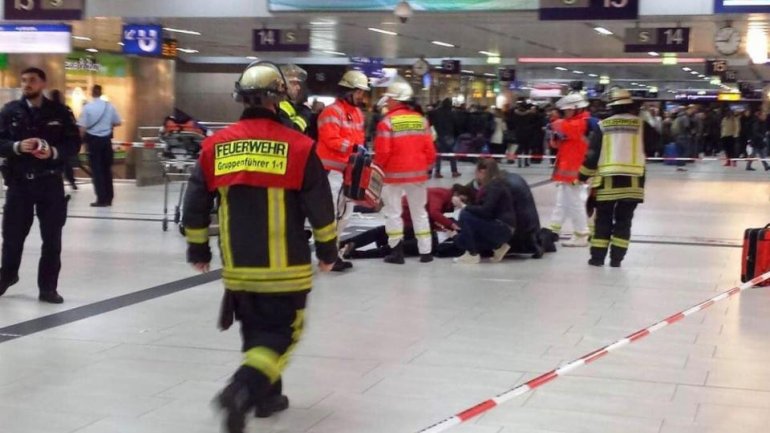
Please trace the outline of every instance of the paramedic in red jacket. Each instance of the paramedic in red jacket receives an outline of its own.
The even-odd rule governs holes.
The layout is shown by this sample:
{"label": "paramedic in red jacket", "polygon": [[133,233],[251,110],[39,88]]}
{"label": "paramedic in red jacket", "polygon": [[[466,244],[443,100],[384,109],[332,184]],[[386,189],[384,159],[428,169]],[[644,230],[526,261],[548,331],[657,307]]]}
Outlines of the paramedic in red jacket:
{"label": "paramedic in red jacket", "polygon": [[435,160],[436,153],[428,121],[410,106],[414,96],[413,88],[402,78],[397,76],[395,80],[387,89],[385,94],[388,113],[377,126],[374,148],[375,154],[374,163],[381,167],[385,176],[382,197],[386,228],[392,253],[384,259],[386,263],[405,264],[402,240],[404,236],[401,200],[405,193],[411,213],[414,230],[422,262],[426,263],[432,261],[431,230],[426,206],[427,194],[425,183],[428,179],[428,172]]}
{"label": "paramedic in red jacket", "polygon": [[[364,73],[352,70],[345,73],[338,84],[340,92],[337,101],[324,109],[318,117],[318,139],[316,151],[327,173],[335,206],[335,212],[337,220],[337,234],[339,239],[348,222],[354,206],[342,193],[343,179],[344,170],[353,151],[355,146],[365,144],[364,115],[359,107],[363,102],[365,94],[369,91],[368,79]],[[333,270],[337,272],[341,272],[348,268],[353,267],[351,263],[338,260],[335,264]]]}
{"label": "paramedic in red jacket", "polygon": [[561,244],[566,247],[587,247],[590,233],[587,220],[586,205],[588,194],[587,186],[578,179],[580,170],[588,149],[587,135],[590,127],[589,116],[585,109],[589,105],[587,100],[579,93],[572,93],[557,101],[557,108],[564,112],[564,118],[553,123],[554,133],[553,143],[558,147],[558,151],[552,179],[556,182],[557,190],[556,204],[551,216],[550,230],[558,235],[565,220],[569,219],[572,225],[573,233],[571,239]]}

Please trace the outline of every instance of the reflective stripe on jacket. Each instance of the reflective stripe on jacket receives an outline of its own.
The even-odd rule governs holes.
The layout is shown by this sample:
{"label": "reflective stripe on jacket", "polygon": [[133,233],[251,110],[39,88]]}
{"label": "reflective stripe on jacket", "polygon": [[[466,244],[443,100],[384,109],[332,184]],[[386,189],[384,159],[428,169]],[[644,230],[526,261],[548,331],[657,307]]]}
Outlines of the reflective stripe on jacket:
{"label": "reflective stripe on jacket", "polygon": [[318,158],[312,151],[313,141],[298,132],[283,125],[274,113],[262,109],[248,109],[242,120],[206,139],[203,144],[199,161],[189,181],[185,198],[183,218],[188,244],[188,261],[195,263],[208,262],[211,257],[208,239],[208,230],[214,199],[219,198],[219,241],[223,264],[223,279],[227,290],[271,294],[280,294],[309,291],[312,284],[311,254],[304,228],[305,220],[309,221],[314,230],[316,256],[328,264],[336,260],[336,224],[328,179]]}
{"label": "reflective stripe on jacket", "polygon": [[602,176],[618,175],[643,176],[645,169],[645,158],[643,142],[643,122],[639,117],[629,114],[623,114],[610,117],[601,121],[599,125],[602,132],[602,147],[597,166],[597,175]]}
{"label": "reflective stripe on jacket", "polygon": [[417,183],[427,181],[428,177],[428,171],[435,161],[436,152],[429,124],[423,116],[405,106],[400,106],[387,114],[380,122],[377,127],[377,132],[374,142],[374,163],[381,167],[385,175],[384,183]]}
{"label": "reflective stripe on jacket", "polygon": [[343,171],[353,151],[355,145],[364,145],[365,141],[364,126],[364,117],[360,109],[343,100],[337,100],[336,102],[323,110],[318,119],[318,141],[316,151],[322,162],[325,169],[330,170]]}
{"label": "reflective stripe on jacket", "polygon": [[558,128],[560,133],[564,136],[563,140],[559,141],[558,151],[553,174],[552,179],[557,182],[573,183],[578,180],[579,172],[585,158],[586,153],[588,149],[588,143],[586,136],[588,129],[588,113],[582,113],[567,119],[560,120]]}

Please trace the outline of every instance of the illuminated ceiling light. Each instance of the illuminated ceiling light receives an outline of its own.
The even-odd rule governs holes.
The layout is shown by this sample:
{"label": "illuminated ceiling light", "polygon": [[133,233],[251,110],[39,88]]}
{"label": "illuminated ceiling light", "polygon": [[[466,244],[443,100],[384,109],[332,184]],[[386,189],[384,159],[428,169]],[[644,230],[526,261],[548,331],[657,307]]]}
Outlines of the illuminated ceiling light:
{"label": "illuminated ceiling light", "polygon": [[693,75],[698,75],[700,74],[696,71],[691,71],[690,73]]}
{"label": "illuminated ceiling light", "polygon": [[92,38],[83,36],[77,36],[73,35],[72,38],[73,39],[81,41],[92,41]]}
{"label": "illuminated ceiling light", "polygon": [[318,20],[316,21],[310,21],[309,24],[314,25],[320,25],[318,26],[327,25],[335,25],[336,23],[335,21],[331,20]]}
{"label": "illuminated ceiling light", "polygon": [[758,28],[750,28],[747,34],[746,51],[754,64],[764,64],[768,62],[768,48],[767,33],[765,30]]}
{"label": "illuminated ceiling light", "polygon": [[591,77],[598,77],[598,75],[593,73],[589,73],[588,76]]}
{"label": "illuminated ceiling light", "polygon": [[649,91],[653,93],[657,93],[659,92],[659,88],[655,86],[651,86],[649,89]]}
{"label": "illuminated ceiling light", "polygon": [[686,72],[690,72],[691,70],[691,68],[687,67],[683,67],[682,70]]}
{"label": "illuminated ceiling light", "polygon": [[388,35],[392,35],[394,36],[399,34],[396,32],[391,31],[377,28],[371,27],[369,27],[368,30],[375,32],[384,34]]}
{"label": "illuminated ceiling light", "polygon": [[471,74],[475,73],[473,72],[475,71],[467,70],[461,70],[462,73]]}
{"label": "illuminated ceiling light", "polygon": [[485,51],[481,50],[483,51],[478,51],[479,54],[481,54],[494,57],[500,57],[500,55],[501,54],[488,51]]}
{"label": "illuminated ceiling light", "polygon": [[613,33],[613,32],[603,27],[599,26],[595,27],[594,26],[594,30],[599,33],[603,35],[612,35]]}
{"label": "illuminated ceiling light", "polygon": [[566,71],[569,69],[562,67],[558,66],[554,68],[557,70],[562,71]]}
{"label": "illuminated ceiling light", "polygon": [[246,59],[251,60],[258,60],[258,57],[254,56],[246,56]]}
{"label": "illuminated ceiling light", "polygon": [[448,43],[440,41],[431,41],[432,44],[440,46],[445,47],[455,48],[456,46],[450,43]]}
{"label": "illuminated ceiling light", "polygon": [[496,75],[491,73],[484,73],[485,76],[490,77],[496,77]]}
{"label": "illuminated ceiling light", "polygon": [[651,56],[655,56],[655,57],[659,56],[659,53],[658,53],[654,51],[651,51],[647,53]]}
{"label": "illuminated ceiling light", "polygon": [[199,53],[199,50],[187,48],[177,48],[177,50],[183,53],[192,54]]}
{"label": "illuminated ceiling light", "polygon": [[87,48],[85,51],[93,53],[98,53],[99,51],[98,49],[94,48]]}
{"label": "illuminated ceiling light", "polygon": [[347,55],[346,53],[330,50],[323,50],[324,53],[334,55],[346,56]]}
{"label": "illuminated ceiling light", "polygon": [[631,85],[636,86],[639,84],[635,82],[632,82]]}
{"label": "illuminated ceiling light", "polygon": [[575,74],[584,74],[584,72],[582,71],[576,70],[571,71]]}
{"label": "illuminated ceiling light", "polygon": [[189,30],[180,29],[164,27],[163,30],[173,33],[178,33],[192,35],[200,36],[201,34],[200,32]]}

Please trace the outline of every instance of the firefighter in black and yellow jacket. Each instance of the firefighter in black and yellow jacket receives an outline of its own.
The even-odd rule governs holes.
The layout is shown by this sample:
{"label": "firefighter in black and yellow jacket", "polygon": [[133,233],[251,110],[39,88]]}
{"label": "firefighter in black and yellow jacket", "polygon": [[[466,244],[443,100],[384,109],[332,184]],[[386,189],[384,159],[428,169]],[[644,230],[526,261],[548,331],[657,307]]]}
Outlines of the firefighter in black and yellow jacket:
{"label": "firefighter in black and yellow jacket", "polygon": [[219,322],[222,329],[226,329],[236,320],[240,321],[243,340],[244,363],[234,375],[231,382],[217,397],[217,402],[226,413],[225,429],[230,433],[242,433],[246,415],[256,408],[258,416],[269,416],[272,412],[288,408],[288,399],[281,395],[280,379],[289,357],[302,332],[306,299],[312,284],[311,253],[303,227],[307,218],[314,230],[316,253],[321,271],[329,271],[337,257],[335,216],[327,176],[309,138],[281,124],[275,107],[286,95],[286,82],[278,67],[269,62],[256,62],[249,66],[236,84],[236,100],[244,103],[245,109],[240,121],[206,139],[186,193],[183,218],[188,244],[188,260],[201,272],[208,271],[211,254],[208,241],[210,216],[215,200],[219,203],[220,242],[225,290]]}
{"label": "firefighter in black and yellow jacket", "polygon": [[317,131],[311,131],[310,122],[312,115],[310,108],[305,105],[306,93],[307,72],[302,68],[294,64],[287,64],[280,67],[287,84],[287,98],[279,103],[279,116],[284,124],[314,139],[317,139]]}
{"label": "firefighter in black and yellow jacket", "polygon": [[593,176],[593,186],[596,193],[596,212],[595,233],[591,242],[591,258],[588,263],[593,266],[603,266],[607,253],[610,248],[610,267],[620,267],[630,244],[632,218],[637,205],[644,201],[645,159],[643,135],[644,121],[632,113],[634,102],[629,92],[623,89],[612,89],[608,106],[612,111],[612,115],[599,123],[599,130],[593,133],[584,165],[580,168],[580,180],[585,182]]}

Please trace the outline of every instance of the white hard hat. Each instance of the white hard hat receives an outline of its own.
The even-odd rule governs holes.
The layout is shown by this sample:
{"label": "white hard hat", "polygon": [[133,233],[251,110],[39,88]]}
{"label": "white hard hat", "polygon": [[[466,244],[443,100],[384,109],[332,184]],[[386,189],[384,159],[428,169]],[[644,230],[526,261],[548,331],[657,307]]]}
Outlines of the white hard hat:
{"label": "white hard hat", "polygon": [[286,93],[286,82],[284,77],[278,66],[269,62],[260,61],[252,63],[245,69],[238,80],[235,84],[234,96],[238,102],[242,102],[244,97],[251,96],[283,97]]}
{"label": "white hard hat", "polygon": [[620,88],[615,88],[610,91],[608,102],[606,106],[628,105],[633,103],[632,95],[628,90]]}
{"label": "white hard hat", "polygon": [[386,91],[384,95],[393,100],[403,102],[407,102],[413,99],[414,93],[412,86],[405,80],[398,75],[393,82],[388,86]]}
{"label": "white hard hat", "polygon": [[362,72],[354,70],[350,70],[345,73],[339,83],[340,86],[352,89],[358,89],[362,90],[369,91],[370,89],[368,82],[368,77]]}
{"label": "white hard hat", "polygon": [[561,110],[568,109],[578,109],[588,107],[589,103],[581,93],[575,92],[567,95],[563,97],[558,101],[556,103],[556,107]]}

